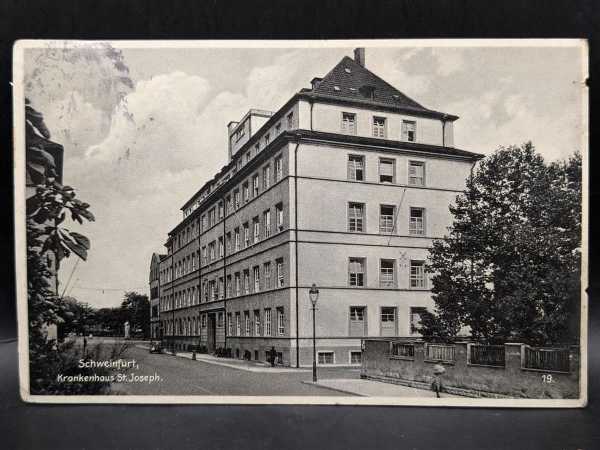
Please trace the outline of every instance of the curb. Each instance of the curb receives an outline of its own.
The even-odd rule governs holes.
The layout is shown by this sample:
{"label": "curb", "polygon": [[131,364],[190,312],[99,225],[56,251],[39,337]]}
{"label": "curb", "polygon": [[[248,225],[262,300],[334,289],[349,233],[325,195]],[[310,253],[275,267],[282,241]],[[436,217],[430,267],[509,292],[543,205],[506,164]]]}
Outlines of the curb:
{"label": "curb", "polygon": [[310,381],[301,381],[302,384],[310,385],[329,390],[349,395],[361,397],[368,397],[368,396],[354,392],[337,388],[327,386],[317,383]]}

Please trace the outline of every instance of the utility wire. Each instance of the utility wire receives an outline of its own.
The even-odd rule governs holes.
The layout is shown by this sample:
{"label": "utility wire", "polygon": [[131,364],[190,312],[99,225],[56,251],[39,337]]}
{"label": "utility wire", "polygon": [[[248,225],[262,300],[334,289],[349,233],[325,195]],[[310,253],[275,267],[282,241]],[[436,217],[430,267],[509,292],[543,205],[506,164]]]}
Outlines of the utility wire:
{"label": "utility wire", "polygon": [[66,283],[62,293],[61,298],[64,298],[66,292],[70,282],[74,273],[77,268],[78,264],[80,260],[81,259],[77,258],[75,263],[72,269],[68,279]]}

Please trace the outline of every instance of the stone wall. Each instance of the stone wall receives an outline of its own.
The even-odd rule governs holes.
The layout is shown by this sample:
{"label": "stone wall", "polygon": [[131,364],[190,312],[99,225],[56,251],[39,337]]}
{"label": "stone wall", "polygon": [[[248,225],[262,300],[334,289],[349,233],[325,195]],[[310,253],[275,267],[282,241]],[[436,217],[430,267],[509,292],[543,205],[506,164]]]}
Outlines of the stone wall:
{"label": "stone wall", "polygon": [[522,367],[523,344],[511,343],[504,345],[505,359],[504,367],[485,366],[470,364],[468,357],[469,342],[458,342],[454,344],[454,362],[426,361],[426,342],[411,342],[414,346],[414,357],[400,357],[391,355],[391,340],[365,340],[362,358],[361,377],[376,380],[427,388],[429,387],[433,378],[433,366],[441,363],[446,371],[441,377],[446,392],[478,397],[558,398],[579,398],[579,347],[570,347],[569,373],[562,372],[527,369]]}

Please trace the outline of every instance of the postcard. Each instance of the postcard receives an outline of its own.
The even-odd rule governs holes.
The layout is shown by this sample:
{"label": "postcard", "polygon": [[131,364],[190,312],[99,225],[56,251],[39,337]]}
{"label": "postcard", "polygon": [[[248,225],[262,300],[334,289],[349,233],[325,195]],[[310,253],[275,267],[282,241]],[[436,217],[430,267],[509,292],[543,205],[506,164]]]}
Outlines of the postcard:
{"label": "postcard", "polygon": [[546,407],[582,407],[587,402],[588,163],[588,49],[585,40],[143,41],[18,41],[14,46],[15,239],[21,397],[37,403],[211,403]]}

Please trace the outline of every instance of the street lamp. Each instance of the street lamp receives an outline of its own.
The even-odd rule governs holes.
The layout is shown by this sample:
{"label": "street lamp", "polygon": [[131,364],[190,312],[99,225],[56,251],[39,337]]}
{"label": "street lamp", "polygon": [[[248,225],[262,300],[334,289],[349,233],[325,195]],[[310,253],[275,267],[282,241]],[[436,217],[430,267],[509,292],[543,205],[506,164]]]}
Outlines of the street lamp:
{"label": "street lamp", "polygon": [[309,291],[309,297],[312,304],[313,326],[313,382],[317,383],[316,355],[316,327],[315,316],[316,306],[319,295],[319,291],[314,282]]}

